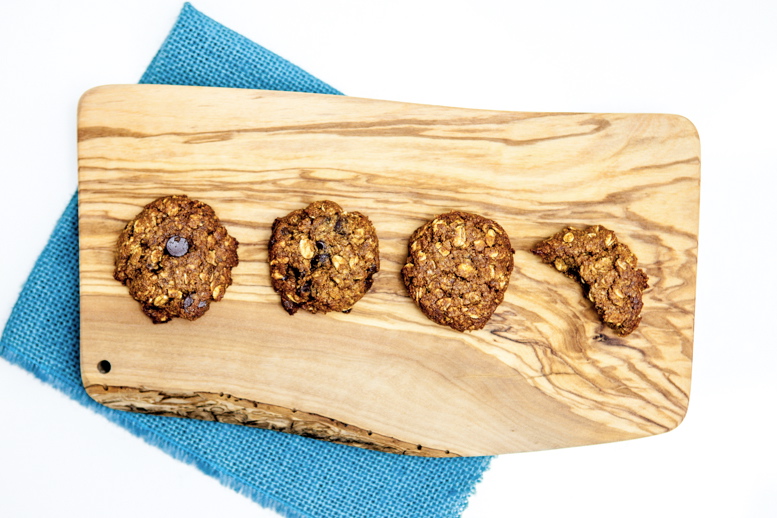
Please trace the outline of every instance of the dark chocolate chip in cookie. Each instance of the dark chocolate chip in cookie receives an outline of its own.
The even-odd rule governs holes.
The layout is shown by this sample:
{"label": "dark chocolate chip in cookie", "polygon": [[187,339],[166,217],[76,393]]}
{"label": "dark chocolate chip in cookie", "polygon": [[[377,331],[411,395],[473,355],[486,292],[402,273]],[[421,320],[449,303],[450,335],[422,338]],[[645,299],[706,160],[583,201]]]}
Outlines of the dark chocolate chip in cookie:
{"label": "dark chocolate chip in cookie", "polygon": [[408,257],[402,271],[402,276],[411,297],[427,317],[437,323],[461,331],[482,329],[502,302],[513,270],[513,249],[505,230],[496,222],[479,215],[460,211],[454,211],[438,216],[417,229],[410,238]]}
{"label": "dark chocolate chip in cookie", "polygon": [[130,293],[141,305],[143,311],[156,323],[167,322],[176,316],[193,321],[203,315],[209,308],[209,302],[221,300],[232,282],[231,271],[238,263],[237,251],[238,243],[227,231],[209,205],[182,195],[160,198],[150,203],[125,226],[118,239],[114,277],[128,287]]}
{"label": "dark chocolate chip in cookie", "polygon": [[167,240],[166,245],[166,249],[169,254],[174,257],[180,257],[184,255],[188,252],[189,247],[189,243],[186,239],[179,236],[172,236]]}
{"label": "dark chocolate chip in cookie", "polygon": [[329,254],[323,253],[315,256],[311,261],[311,271],[319,268],[325,267],[330,260]]}
{"label": "dark chocolate chip in cookie", "polygon": [[333,311],[348,312],[372,286],[373,277],[379,270],[379,258],[378,239],[374,227],[368,218],[359,212],[346,212],[337,204],[331,201],[318,201],[274,221],[269,246],[269,259],[272,285],[281,298],[282,307],[291,315],[301,308],[312,313]]}

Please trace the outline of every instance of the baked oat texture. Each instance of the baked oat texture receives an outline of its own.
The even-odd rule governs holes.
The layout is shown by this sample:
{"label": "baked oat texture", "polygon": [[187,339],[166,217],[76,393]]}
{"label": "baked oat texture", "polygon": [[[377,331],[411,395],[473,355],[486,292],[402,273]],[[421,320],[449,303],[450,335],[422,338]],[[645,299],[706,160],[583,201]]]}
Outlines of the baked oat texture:
{"label": "baked oat texture", "polygon": [[209,308],[211,303],[222,299],[232,282],[231,271],[238,263],[238,241],[229,235],[210,206],[185,195],[175,195],[160,198],[148,204],[135,218],[128,222],[118,239],[114,278],[128,287],[130,293],[141,305],[143,311],[156,323],[168,322],[175,317],[191,320],[201,317]]}
{"label": "baked oat texture", "polygon": [[513,268],[513,250],[506,232],[498,223],[479,215],[460,211],[453,211],[438,216],[417,229],[410,238],[408,259],[402,270],[402,277],[411,297],[427,317],[438,324],[445,325],[459,331],[469,331],[483,328],[504,298]]}
{"label": "baked oat texture", "polygon": [[346,212],[335,202],[326,200],[315,202],[274,221],[269,246],[269,258],[272,287],[280,295],[283,308],[292,316],[300,308],[313,313],[334,311],[347,312],[371,289],[374,275],[379,271],[380,262],[378,238],[374,226],[366,216],[358,212]]}
{"label": "baked oat texture", "polygon": [[592,302],[603,323],[614,330],[618,335],[625,336],[634,331],[640,323],[643,304],[642,297],[643,291],[648,287],[647,276],[643,270],[637,268],[637,258],[626,245],[619,242],[614,232],[598,225],[582,229],[566,227],[559,232],[535,245],[531,251],[537,255],[546,263],[552,264],[557,270],[576,280],[582,284],[586,297]]}

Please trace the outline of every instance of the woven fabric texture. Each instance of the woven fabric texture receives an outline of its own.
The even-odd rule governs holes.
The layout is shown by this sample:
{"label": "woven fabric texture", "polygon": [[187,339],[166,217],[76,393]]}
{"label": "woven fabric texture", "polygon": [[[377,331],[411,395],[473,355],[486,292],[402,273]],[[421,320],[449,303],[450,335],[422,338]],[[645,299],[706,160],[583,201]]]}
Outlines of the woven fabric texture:
{"label": "woven fabric texture", "polygon": [[[72,198],[26,283],[6,325],[0,344],[0,355],[27,370],[155,446],[211,475],[226,485],[287,517],[459,517],[490,461],[488,457],[444,459],[424,459],[375,452],[274,432],[221,423],[127,413],[111,410],[92,401],[82,389],[79,366],[79,304],[77,196]],[[148,83],[292,90],[335,94],[339,92],[289,62],[205,16],[186,3],[173,29],[140,81]]]}

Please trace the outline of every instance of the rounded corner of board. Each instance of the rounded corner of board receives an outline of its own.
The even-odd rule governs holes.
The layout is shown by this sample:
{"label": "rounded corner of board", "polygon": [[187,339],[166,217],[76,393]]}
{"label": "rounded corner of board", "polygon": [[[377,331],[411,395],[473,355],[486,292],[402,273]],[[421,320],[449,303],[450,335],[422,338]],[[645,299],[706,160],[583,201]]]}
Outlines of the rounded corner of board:
{"label": "rounded corner of board", "polygon": [[103,94],[107,92],[115,89],[119,87],[124,87],[125,85],[106,84],[108,85],[99,85],[91,87],[84,91],[81,95],[79,99],[79,110],[85,104],[91,101],[92,98]]}
{"label": "rounded corner of board", "polygon": [[679,127],[683,129],[685,133],[689,134],[691,137],[696,139],[697,141],[700,140],[698,129],[691,119],[686,116],[679,114],[665,114],[665,116],[669,118]]}

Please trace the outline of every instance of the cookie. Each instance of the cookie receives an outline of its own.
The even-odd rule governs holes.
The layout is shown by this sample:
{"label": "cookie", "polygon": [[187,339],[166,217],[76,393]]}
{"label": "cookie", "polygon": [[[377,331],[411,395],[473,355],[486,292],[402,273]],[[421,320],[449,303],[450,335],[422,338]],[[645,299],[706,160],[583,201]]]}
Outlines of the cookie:
{"label": "cookie", "polygon": [[283,307],[291,316],[301,308],[312,313],[335,311],[348,313],[372,286],[374,276],[379,270],[379,242],[374,226],[368,218],[359,212],[346,212],[336,203],[324,200],[312,203],[304,209],[294,211],[282,218],[276,219],[273,224],[268,257],[270,265],[272,286],[280,296]]}
{"label": "cookie", "polygon": [[205,203],[191,199],[184,195],[161,197],[150,203],[133,219],[126,224],[118,239],[114,278],[129,288],[129,294],[140,303],[143,311],[155,323],[165,323],[176,317],[192,320],[199,318],[209,309],[211,303],[222,299],[228,286],[232,283],[231,271],[238,263],[237,249],[238,243],[221,224],[213,209]]}
{"label": "cookie", "polygon": [[437,323],[461,331],[482,329],[502,302],[513,270],[513,249],[505,230],[497,223],[482,216],[460,211],[454,211],[438,216],[417,229],[410,238],[408,259],[402,269],[402,277],[411,297],[427,317]]}
{"label": "cookie", "polygon": [[637,328],[641,320],[641,311],[643,307],[642,294],[648,286],[646,273],[637,267],[637,258],[626,245],[619,242],[614,232],[596,224],[582,230],[567,226],[559,232],[535,245],[531,251],[541,258],[543,262],[551,264],[559,271],[581,283],[586,297],[592,302],[602,322],[621,336],[628,335]]}

